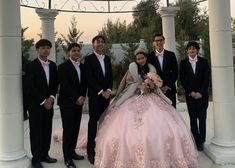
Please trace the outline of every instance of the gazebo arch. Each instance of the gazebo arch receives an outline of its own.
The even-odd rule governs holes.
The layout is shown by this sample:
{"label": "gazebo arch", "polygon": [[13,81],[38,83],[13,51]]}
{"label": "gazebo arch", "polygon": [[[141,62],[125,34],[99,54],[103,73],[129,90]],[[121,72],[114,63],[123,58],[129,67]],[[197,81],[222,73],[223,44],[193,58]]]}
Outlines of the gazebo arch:
{"label": "gazebo arch", "polygon": [[[0,167],[17,168],[25,168],[30,167],[30,162],[24,150],[23,139],[23,129],[21,87],[21,42],[20,5],[23,0],[19,1],[13,0],[0,0],[0,9],[1,13],[0,24]],[[211,141],[211,143],[206,149],[206,153],[217,163],[235,163],[235,121],[234,83],[232,53],[232,46],[230,18],[230,0],[209,0],[210,37],[211,57],[212,69],[214,116],[214,137]],[[174,17],[178,8],[176,7],[162,7],[160,11],[163,22],[163,33],[166,38],[166,48],[175,52]],[[54,20],[58,11],[57,9],[51,9],[50,5],[48,10],[55,10],[49,15],[42,13],[44,9],[37,9],[39,15],[46,26],[42,26],[42,36],[48,38],[54,37]],[[49,32],[48,24],[53,31]],[[105,1],[109,3],[110,1]]]}

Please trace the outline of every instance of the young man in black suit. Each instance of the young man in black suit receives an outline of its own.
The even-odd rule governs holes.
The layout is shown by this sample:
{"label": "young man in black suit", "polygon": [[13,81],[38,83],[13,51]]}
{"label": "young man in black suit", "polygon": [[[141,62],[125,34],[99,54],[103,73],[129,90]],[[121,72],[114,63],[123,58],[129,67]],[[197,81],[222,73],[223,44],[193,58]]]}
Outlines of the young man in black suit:
{"label": "young man in black suit", "polygon": [[113,83],[113,79],[111,63],[110,58],[106,55],[104,55],[105,43],[105,38],[100,35],[96,35],[92,40],[92,44],[94,51],[93,53],[85,58],[86,77],[87,81],[88,88],[89,106],[89,112],[88,135],[88,140],[87,149],[88,159],[92,165],[93,163],[94,165],[95,147],[95,140],[97,129],[97,123],[101,115],[109,105],[112,87]]}
{"label": "young man in black suit", "polygon": [[81,46],[77,43],[71,43],[68,47],[68,53],[69,59],[65,62],[59,66],[58,71],[60,89],[58,101],[58,105],[60,106],[61,115],[63,128],[63,147],[64,161],[67,168],[76,168],[76,167],[72,159],[79,160],[85,159],[84,157],[76,154],[75,150],[79,131],[82,114],[82,108],[85,100],[87,87],[86,88],[85,72],[84,65],[79,62]]}
{"label": "young man in black suit", "polygon": [[172,105],[176,108],[176,85],[175,85],[178,75],[178,69],[177,60],[175,55],[174,52],[169,51],[165,49],[164,48],[165,39],[163,35],[161,34],[155,34],[153,37],[153,42],[155,49],[154,51],[149,54],[148,58],[148,62],[152,64],[156,69],[157,70],[157,74],[160,76],[163,81],[163,85],[161,88],[161,89],[166,96],[172,101]]}
{"label": "young man in black suit", "polygon": [[[188,56],[183,60],[181,61],[180,68],[180,80],[183,86],[185,93],[186,100],[190,121],[191,130],[196,142],[197,148],[200,151],[204,150],[204,143],[206,139],[206,121],[208,102],[208,88],[210,77],[210,73],[209,66],[207,60],[199,56],[198,57],[198,53],[200,48],[198,42],[192,41],[187,44],[186,48]],[[199,125],[198,123],[199,120]]]}
{"label": "young man in black suit", "polygon": [[33,167],[38,168],[43,168],[41,162],[54,163],[58,160],[51,158],[48,154],[50,148],[52,127],[53,109],[54,100],[57,92],[58,83],[57,76],[57,69],[56,64],[48,59],[52,45],[50,41],[46,39],[42,39],[37,42],[35,46],[38,54],[38,58],[29,63],[26,74],[28,88],[27,92],[29,97],[29,123],[30,133],[31,151],[33,156],[32,163]]}

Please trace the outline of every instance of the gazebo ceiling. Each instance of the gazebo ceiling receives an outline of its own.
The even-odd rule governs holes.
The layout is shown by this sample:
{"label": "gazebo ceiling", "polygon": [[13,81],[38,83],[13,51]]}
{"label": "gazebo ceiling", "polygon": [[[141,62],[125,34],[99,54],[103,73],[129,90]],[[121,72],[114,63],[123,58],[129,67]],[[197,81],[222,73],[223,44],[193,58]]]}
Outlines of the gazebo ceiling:
{"label": "gazebo ceiling", "polygon": [[[148,1],[146,0],[59,0],[59,3],[58,0],[21,0],[20,2],[22,7],[35,8],[51,9],[55,9],[61,12],[67,12],[88,13],[120,13],[139,12],[134,10],[134,6],[135,8],[139,3],[143,1]],[[174,5],[177,0],[165,0],[167,6],[174,6]],[[208,0],[192,0],[196,2],[194,3],[200,3]],[[162,2],[161,1],[160,6],[164,6]]]}

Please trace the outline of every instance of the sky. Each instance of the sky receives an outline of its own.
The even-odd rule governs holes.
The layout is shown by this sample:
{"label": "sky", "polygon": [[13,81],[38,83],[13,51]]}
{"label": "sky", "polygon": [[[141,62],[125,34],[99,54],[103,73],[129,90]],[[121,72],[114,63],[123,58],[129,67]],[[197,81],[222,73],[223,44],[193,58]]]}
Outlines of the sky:
{"label": "sky", "polygon": [[[132,13],[120,13],[116,14],[108,13],[100,13],[96,14],[88,13],[79,13],[65,12],[61,12],[56,16],[55,23],[55,32],[59,32],[57,34],[57,38],[62,36],[59,35],[62,34],[66,35],[68,34],[68,30],[70,26],[71,19],[74,15],[75,16],[77,20],[77,28],[82,32],[84,32],[79,41],[82,41],[84,44],[91,43],[91,39],[96,35],[98,34],[98,31],[100,31],[107,21],[109,19],[113,21],[113,22],[117,20],[118,18],[122,22],[125,20],[127,24],[131,22],[132,22]],[[23,7],[21,7],[21,24],[23,28],[28,27],[30,27],[26,30],[25,35],[26,39],[29,39],[34,38],[35,41],[39,40],[39,36],[37,34],[41,33],[41,22],[38,15],[36,14],[35,9]],[[234,19],[235,17],[235,0],[230,0],[231,15]],[[166,6],[165,0],[161,0],[160,5],[162,6]],[[207,2],[203,2],[200,6],[205,7],[207,6]]]}

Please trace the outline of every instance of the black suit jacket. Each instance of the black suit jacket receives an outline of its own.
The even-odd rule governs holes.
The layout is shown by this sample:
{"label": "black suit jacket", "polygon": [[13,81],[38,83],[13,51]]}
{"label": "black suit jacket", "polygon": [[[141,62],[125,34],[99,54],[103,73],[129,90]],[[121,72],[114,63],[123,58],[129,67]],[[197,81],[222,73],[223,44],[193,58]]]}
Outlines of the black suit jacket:
{"label": "black suit jacket", "polygon": [[155,56],[155,51],[151,52],[148,56],[148,62],[152,64],[156,69],[157,70],[157,74],[160,76],[163,81],[163,86],[166,86],[170,87],[172,92],[176,93],[176,87],[175,83],[177,79],[178,75],[178,66],[176,57],[174,53],[175,52],[167,51],[169,50],[164,50],[163,63],[163,69],[161,70],[160,64],[156,55]]}
{"label": "black suit jacket", "polygon": [[58,75],[60,87],[58,102],[58,105],[65,105],[63,106],[70,105],[74,105],[79,97],[82,96],[86,97],[86,92],[87,88],[85,76],[85,69],[83,64],[81,62],[80,67],[81,79],[79,79],[76,69],[70,59],[67,60],[67,61],[62,64],[58,67]]}
{"label": "black suit jacket", "polygon": [[200,93],[204,96],[202,97],[208,97],[208,87],[210,79],[210,71],[209,66],[207,60],[203,58],[198,56],[198,60],[196,64],[196,67],[195,74],[194,74],[188,57],[181,61],[180,66],[180,80],[185,91],[186,96],[190,96],[188,95],[193,91],[195,91]]}
{"label": "black suit jacket", "polygon": [[113,81],[112,68],[110,58],[107,56],[106,55],[104,59],[105,69],[105,77],[103,74],[102,68],[98,59],[96,55],[94,53],[90,55],[89,54],[86,58],[85,56],[85,63],[86,75],[88,90],[88,97],[97,96],[98,92],[102,90],[103,89],[104,91],[108,89],[112,89]]}
{"label": "black suit jacket", "polygon": [[49,85],[47,84],[46,75],[42,66],[41,63],[38,58],[37,58],[30,63],[29,63],[26,74],[28,89],[27,88],[27,93],[29,97],[29,105],[30,107],[34,106],[40,106],[41,103],[51,95],[56,96],[58,85],[57,71],[57,67],[55,63],[49,60],[50,64],[49,65]]}

